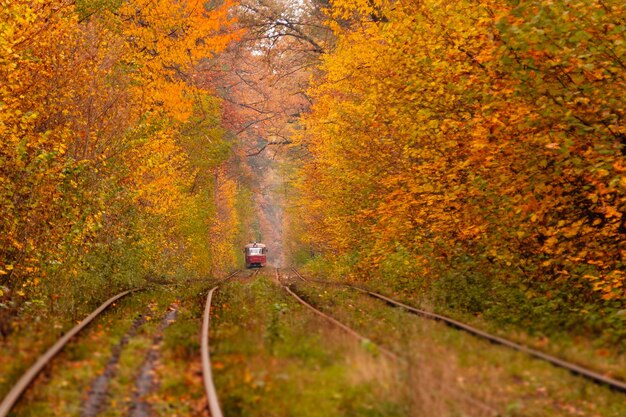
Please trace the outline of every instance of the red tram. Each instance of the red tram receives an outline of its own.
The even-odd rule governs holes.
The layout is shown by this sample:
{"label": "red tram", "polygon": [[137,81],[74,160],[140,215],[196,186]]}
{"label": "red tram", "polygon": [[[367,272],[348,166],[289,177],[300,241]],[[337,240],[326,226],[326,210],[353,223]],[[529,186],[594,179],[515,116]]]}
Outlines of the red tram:
{"label": "red tram", "polygon": [[255,242],[246,245],[244,250],[245,256],[245,260],[246,268],[259,267],[265,266],[266,262],[266,257],[267,249],[265,244]]}

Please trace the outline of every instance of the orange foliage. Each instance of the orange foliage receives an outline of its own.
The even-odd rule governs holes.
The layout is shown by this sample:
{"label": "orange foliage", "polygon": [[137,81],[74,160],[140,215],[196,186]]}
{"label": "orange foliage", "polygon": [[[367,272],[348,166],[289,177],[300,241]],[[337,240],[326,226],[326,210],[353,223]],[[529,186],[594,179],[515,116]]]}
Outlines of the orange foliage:
{"label": "orange foliage", "polygon": [[[201,62],[211,59],[239,34],[222,30],[232,23],[228,16],[230,0],[212,9],[197,1],[142,0],[85,2],[69,0],[1,0],[0,9],[0,205],[0,298],[9,290],[14,301],[48,297],[52,306],[59,294],[86,287],[94,291],[106,284],[126,285],[146,274],[172,274],[172,266],[202,257],[188,249],[207,251],[202,244],[190,244],[189,239],[208,239],[206,228],[186,226],[210,210],[210,205],[202,208],[199,185],[210,188],[210,184],[192,180],[202,176],[197,172],[220,164],[222,156],[192,150],[223,146],[220,132],[188,135],[182,130],[186,123],[202,125],[202,120],[220,119],[220,106],[205,107],[207,92],[198,86],[203,75],[199,70]],[[91,284],[75,278],[89,272],[97,276]],[[197,109],[204,114],[189,122]]]}
{"label": "orange foliage", "polygon": [[501,0],[403,2],[336,0],[330,14],[336,19],[349,19],[353,25],[332,23],[339,40],[336,50],[324,57],[324,76],[317,80],[311,93],[316,100],[301,139],[313,156],[303,168],[299,188],[309,242],[321,252],[340,257],[358,254],[362,267],[378,266],[398,253],[407,253],[409,264],[422,265],[422,270],[445,270],[450,264],[471,258],[462,268],[503,281],[523,281],[530,284],[571,282],[571,288],[609,300],[625,298],[624,270],[626,249],[625,110],[624,28],[619,24],[625,5],[617,1],[578,0],[566,3],[522,2],[517,6]]}

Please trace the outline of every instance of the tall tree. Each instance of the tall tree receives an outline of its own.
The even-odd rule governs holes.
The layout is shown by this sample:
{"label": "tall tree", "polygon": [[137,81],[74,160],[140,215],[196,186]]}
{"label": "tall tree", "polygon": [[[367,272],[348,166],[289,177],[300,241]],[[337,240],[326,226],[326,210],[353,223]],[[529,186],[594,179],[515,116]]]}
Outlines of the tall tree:
{"label": "tall tree", "polygon": [[[396,276],[395,286],[406,289],[432,285],[444,277],[467,276],[495,289],[499,285],[520,286],[534,303],[542,302],[555,313],[564,309],[590,326],[595,325],[584,309],[602,305],[602,315],[611,315],[623,307],[626,285],[624,268],[626,191],[624,177],[624,48],[623,5],[614,1],[578,0],[572,3],[531,1],[514,4],[497,0],[449,3],[336,0],[332,10],[338,41],[336,49],[323,57],[323,75],[317,79],[312,94],[315,104],[304,122],[303,140],[313,156],[301,172],[302,214],[310,243],[320,252],[353,266],[376,270],[382,276]],[[467,309],[497,306],[498,301],[485,298]],[[415,267],[430,279],[414,281]]]}

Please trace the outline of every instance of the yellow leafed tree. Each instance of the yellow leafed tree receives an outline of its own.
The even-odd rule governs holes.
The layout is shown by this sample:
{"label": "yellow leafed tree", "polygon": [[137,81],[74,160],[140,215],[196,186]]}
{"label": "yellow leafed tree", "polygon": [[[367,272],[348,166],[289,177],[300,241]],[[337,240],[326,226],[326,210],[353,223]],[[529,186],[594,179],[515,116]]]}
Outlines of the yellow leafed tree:
{"label": "yellow leafed tree", "polygon": [[[299,190],[307,242],[332,260],[349,265],[355,276],[379,276],[383,282],[414,295],[433,286],[441,288],[443,301],[475,312],[501,308],[498,300],[480,291],[507,286],[515,297],[533,301],[514,303],[529,324],[534,318],[530,304],[544,302],[554,320],[585,320],[586,308],[600,308],[607,317],[623,308],[626,286],[623,273],[626,251],[626,191],[624,178],[624,90],[624,28],[618,23],[625,7],[618,1],[579,0],[565,4],[533,1],[514,4],[498,0],[401,2],[336,0],[330,11],[338,40],[336,49],[323,58],[323,75],[313,83],[314,109],[305,119],[301,141],[312,154],[301,170]],[[453,293],[468,291],[464,302]],[[574,311],[567,319],[560,315],[563,310]]]}
{"label": "yellow leafed tree", "polygon": [[[98,298],[122,286],[128,286],[145,277],[170,276],[185,269],[189,275],[207,273],[211,259],[206,255],[213,202],[204,196],[214,191],[204,171],[212,170],[226,159],[219,102],[211,97],[203,66],[239,34],[226,28],[233,23],[228,16],[229,0],[218,5],[193,1],[104,0],[96,2],[61,0],[39,1],[13,0],[0,2],[0,229],[0,298],[17,307],[1,314],[15,315],[24,301],[34,300],[54,311],[56,302],[75,307],[88,303],[90,293]],[[10,330],[2,324],[0,333]]]}

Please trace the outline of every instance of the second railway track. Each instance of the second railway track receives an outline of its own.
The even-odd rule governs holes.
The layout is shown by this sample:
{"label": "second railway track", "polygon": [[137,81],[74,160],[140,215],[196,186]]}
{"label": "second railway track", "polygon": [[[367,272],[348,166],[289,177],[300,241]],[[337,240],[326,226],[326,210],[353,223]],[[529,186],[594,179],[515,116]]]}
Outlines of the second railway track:
{"label": "second railway track", "polygon": [[54,357],[58,355],[69,342],[92,322],[97,317],[118,300],[134,292],[142,290],[142,288],[128,290],[120,293],[112,297],[103,303],[89,315],[64,335],[43,354],[38,359],[22,376],[8,393],[0,404],[0,417],[4,417],[8,415],[19,399],[30,386],[36,378]]}
{"label": "second railway track", "polygon": [[598,384],[604,385],[619,392],[626,393],[626,382],[615,379],[590,369],[529,347],[489,333],[454,319],[448,317],[411,306],[393,299],[389,297],[361,287],[347,284],[316,280],[309,280],[293,267],[290,269],[301,281],[306,282],[310,281],[316,283],[324,285],[339,286],[347,287],[384,302],[392,306],[401,308],[410,313],[429,319],[441,322],[449,326],[490,342],[501,345],[528,355],[569,371]]}
{"label": "second railway track", "polygon": [[[18,403],[20,399],[30,387],[34,384],[37,377],[53,360],[72,341],[92,323],[121,299],[139,291],[145,291],[147,287],[143,287],[122,292],[108,299],[79,323],[66,333],[51,346],[29,367],[8,392],[0,404],[0,417],[7,417]],[[106,372],[91,381],[99,386],[103,384],[105,388],[93,386],[96,391],[88,393],[84,406],[88,415],[95,415],[103,411],[97,403],[102,401],[106,395],[106,387],[109,379],[116,373],[108,368],[118,364],[120,351],[128,342],[127,338],[136,336],[136,318],[131,328],[119,343],[112,347],[115,357],[108,359],[113,365],[107,364]],[[174,319],[176,311],[169,306],[162,323],[154,337],[162,341],[162,332]],[[235,271],[218,282],[218,286],[240,273],[240,271]],[[144,405],[143,400],[138,397],[133,400],[134,407]],[[150,356],[156,358],[159,353],[150,351],[146,357],[147,362]],[[137,378],[152,379],[152,376],[147,374],[142,377],[141,371]],[[259,273],[255,270],[245,277],[250,278]],[[152,368],[156,359],[153,360],[145,366]],[[169,285],[153,285],[150,287],[166,287]],[[199,285],[207,280],[197,280]],[[107,380],[103,382],[96,382],[103,378]],[[135,395],[142,395],[140,389]],[[146,323],[146,319],[142,319],[140,323]],[[140,319],[142,314],[135,312],[137,314]],[[135,409],[131,408],[131,416]],[[98,398],[93,399],[92,394]],[[149,312],[149,317],[154,312]],[[156,346],[157,342],[152,342]],[[151,370],[146,371],[151,374]]]}
{"label": "second railway track", "polygon": [[[407,358],[390,350],[382,345],[374,343],[368,338],[335,318],[321,311],[306,301],[289,287],[289,285],[283,285],[280,278],[279,268],[275,269],[276,279],[290,295],[296,299],[301,304],[312,311],[317,315],[332,323],[351,336],[362,342],[372,343],[381,354],[394,361],[403,363],[406,365],[410,363]],[[493,416],[498,416],[499,414],[497,410],[485,402],[461,390],[447,386],[441,386],[440,389],[452,394],[457,398],[462,401],[469,404],[479,410],[486,415]],[[307,281],[294,267],[292,269],[302,281]]]}
{"label": "second railway track", "polygon": [[[368,338],[360,334],[360,333],[334,318],[316,308],[301,298],[300,296],[290,289],[288,285],[283,285],[284,289],[301,304],[323,318],[329,321],[344,331],[362,342],[371,342]],[[401,357],[384,347],[376,345],[377,347],[382,354],[394,360],[401,360]],[[275,271],[277,281],[281,283],[278,267]]]}

